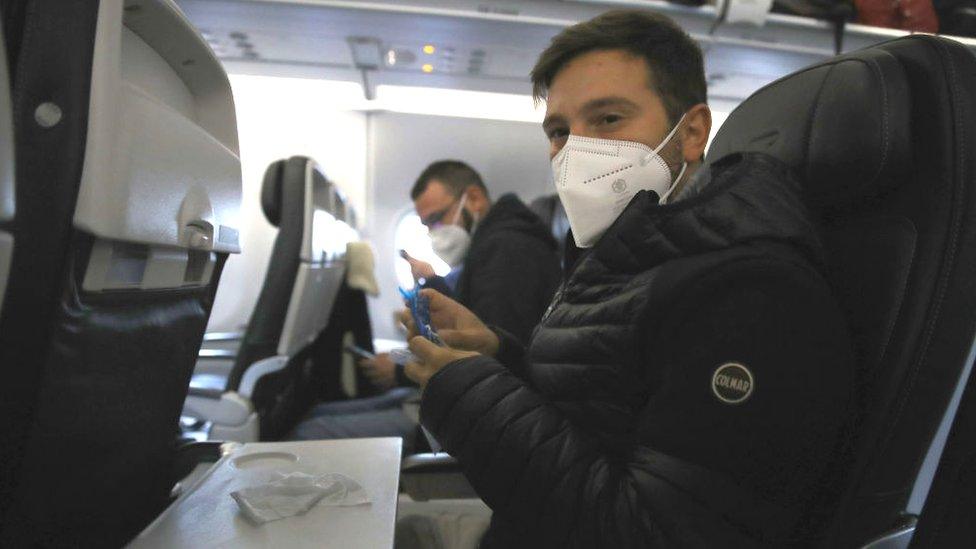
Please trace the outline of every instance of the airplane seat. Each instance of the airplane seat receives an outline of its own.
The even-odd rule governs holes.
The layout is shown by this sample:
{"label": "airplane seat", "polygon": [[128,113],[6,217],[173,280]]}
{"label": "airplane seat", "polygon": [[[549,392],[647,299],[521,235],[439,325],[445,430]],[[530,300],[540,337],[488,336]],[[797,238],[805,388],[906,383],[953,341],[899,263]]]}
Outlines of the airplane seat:
{"label": "airplane seat", "polygon": [[[266,275],[256,304],[244,332],[207,332],[194,378],[194,385],[222,389],[236,363],[244,360],[248,364],[275,353],[288,302],[298,269],[304,214],[304,166],[302,157],[273,161],[266,170],[262,182],[259,200],[264,218],[278,230],[273,246]],[[290,170],[298,170],[296,177],[284,178],[284,171],[290,162]]]}
{"label": "airplane seat", "polygon": [[13,251],[13,226],[15,211],[15,200],[14,148],[12,110],[10,91],[10,76],[8,70],[7,57],[3,34],[0,29],[0,311],[2,308]]}
{"label": "airplane seat", "polygon": [[[976,155],[972,154],[972,128],[976,128],[976,59],[963,45],[947,39],[916,34],[828,60],[785,77],[756,92],[731,114],[711,145],[707,161],[713,164],[734,153],[751,151],[769,154],[788,164],[802,185],[807,205],[821,225],[827,275],[846,314],[858,362],[857,417],[852,418],[849,447],[838,449],[837,475],[817,498],[821,503],[803,522],[804,531],[819,533],[822,547],[907,547],[930,486],[955,411],[952,397],[966,383],[976,350],[976,287],[971,280],[976,268]],[[454,459],[442,453],[407,457],[401,472],[404,487],[414,499],[469,496],[469,486],[446,490],[445,479],[459,481]]]}
{"label": "airplane seat", "polygon": [[13,251],[14,238],[12,233],[15,213],[15,189],[13,127],[11,98],[10,93],[10,78],[7,66],[7,58],[2,30],[0,30],[0,311],[2,311],[3,304]]}
{"label": "airplane seat", "polygon": [[246,367],[256,361],[276,354],[286,317],[289,303],[299,270],[305,221],[306,165],[310,160],[300,157],[276,161],[267,168],[262,185],[260,199],[262,210],[269,223],[278,228],[262,287],[237,354],[229,382],[231,386],[236,386]]}
{"label": "airplane seat", "polygon": [[[358,268],[353,266],[354,257],[347,257],[347,268],[338,292],[333,302],[333,307],[325,330],[321,332],[313,345],[311,379],[315,394],[309,404],[370,396],[374,396],[383,392],[374,386],[355,364],[357,359],[345,349],[350,345],[357,346],[369,352],[374,352],[372,325],[368,309],[367,292],[359,287],[366,281],[362,272],[363,265],[361,253]],[[352,204],[337,190],[335,216],[344,235],[338,235],[339,243],[360,241],[356,211]]]}
{"label": "airplane seat", "polygon": [[963,45],[946,39],[920,35],[898,39],[829,60],[786,77],[758,91],[731,114],[713,142],[707,160],[718,162],[728,154],[743,151],[765,152],[787,163],[802,183],[806,203],[820,222],[828,278],[847,317],[858,363],[858,413],[851,426],[852,442],[831,493],[822,494],[822,514],[808,518],[810,525],[828,526],[824,546],[862,546],[880,538],[905,547],[924,502],[944,442],[935,436],[943,423],[952,421],[951,398],[973,359],[976,318],[976,285],[971,284],[976,260],[976,155],[972,154],[970,130],[976,125],[976,59]]}
{"label": "airplane seat", "polygon": [[239,253],[241,176],[233,95],[224,69],[173,0],[106,0],[99,2],[6,1],[3,15],[13,79],[17,214],[11,229],[15,238],[6,297],[0,319],[0,546],[122,546],[169,504],[178,449],[178,419],[223,265],[229,253]]}
{"label": "airplane seat", "polygon": [[345,273],[345,246],[350,238],[348,226],[336,214],[344,214],[344,205],[339,194],[311,158],[297,156],[273,163],[266,172],[261,191],[262,208],[268,220],[279,228],[259,297],[231,368],[224,377],[212,372],[194,375],[184,410],[184,416],[210,422],[209,438],[241,442],[281,439],[316,400],[319,388],[313,383],[312,344],[326,328]]}
{"label": "airplane seat", "polygon": [[568,218],[561,202],[558,194],[540,196],[531,202],[529,206],[532,211],[537,214],[542,221],[550,230],[557,243],[557,250],[561,260],[564,253],[565,243],[570,228]]}

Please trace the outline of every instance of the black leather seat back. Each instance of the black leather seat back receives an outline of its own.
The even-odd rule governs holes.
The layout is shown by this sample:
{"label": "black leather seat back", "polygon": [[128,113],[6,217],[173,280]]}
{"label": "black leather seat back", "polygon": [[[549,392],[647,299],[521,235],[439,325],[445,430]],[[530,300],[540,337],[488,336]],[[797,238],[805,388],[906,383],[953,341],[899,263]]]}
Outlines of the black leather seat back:
{"label": "black leather seat back", "polygon": [[844,493],[833,521],[829,545],[844,546],[862,543],[894,526],[902,512],[917,512],[919,490],[912,496],[926,454],[972,347],[976,328],[976,286],[970,280],[976,269],[976,201],[972,127],[976,127],[976,59],[959,43],[926,36],[916,36],[892,41],[808,68],[761,89],[732,113],[711,146],[709,161],[735,151],[764,151],[788,163],[803,183],[808,206],[821,219],[829,279],[847,315],[859,362],[859,416],[853,426],[853,454],[845,465]]}
{"label": "black leather seat back", "polygon": [[266,171],[261,189],[261,201],[262,209],[268,221],[278,228],[261,291],[247,327],[228,382],[228,388],[236,390],[246,369],[255,362],[276,354],[287,314],[289,303],[298,273],[305,221],[305,179],[309,159],[304,156],[273,162]]}
{"label": "black leather seat back", "polygon": [[119,547],[134,536],[169,503],[181,410],[226,255],[237,252],[241,183],[233,100],[227,76],[210,50],[171,0],[143,0],[122,2],[68,2],[10,1],[3,4],[8,55],[14,74],[17,215],[13,226],[15,244],[7,297],[0,320],[0,547],[50,546]]}

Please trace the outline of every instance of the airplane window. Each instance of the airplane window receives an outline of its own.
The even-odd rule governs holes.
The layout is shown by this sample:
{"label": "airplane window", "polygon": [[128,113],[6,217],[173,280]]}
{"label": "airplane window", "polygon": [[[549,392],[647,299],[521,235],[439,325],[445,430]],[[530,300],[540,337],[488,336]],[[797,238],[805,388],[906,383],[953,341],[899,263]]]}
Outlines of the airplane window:
{"label": "airplane window", "polygon": [[717,110],[712,110],[712,126],[708,142],[706,146],[706,154],[719,130],[729,115],[729,113]]}
{"label": "airplane window", "polygon": [[411,211],[405,214],[396,226],[394,238],[394,248],[396,256],[395,268],[398,284],[404,288],[411,288],[415,285],[409,263],[399,256],[399,250],[405,250],[413,257],[431,264],[436,274],[444,276],[450,272],[450,267],[434,254],[428,234],[428,230],[421,222],[419,217]]}
{"label": "airplane window", "polygon": [[312,250],[313,259],[318,261],[320,257],[324,259],[333,257],[336,253],[334,240],[330,238],[333,229],[337,224],[336,220],[330,213],[316,209],[313,214],[312,225]]}
{"label": "airplane window", "polygon": [[313,257],[316,261],[320,257],[326,261],[336,260],[344,257],[348,242],[357,240],[358,236],[355,230],[343,221],[337,219],[330,213],[316,209],[313,215],[312,250]]}

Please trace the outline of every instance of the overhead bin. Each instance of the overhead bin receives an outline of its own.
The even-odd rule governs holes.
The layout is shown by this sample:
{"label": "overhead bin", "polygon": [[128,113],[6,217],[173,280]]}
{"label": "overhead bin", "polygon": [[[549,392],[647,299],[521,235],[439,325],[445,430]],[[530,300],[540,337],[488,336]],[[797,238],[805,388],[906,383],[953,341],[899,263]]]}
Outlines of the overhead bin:
{"label": "overhead bin", "polygon": [[[200,27],[230,72],[352,81],[363,84],[366,97],[373,97],[373,88],[382,85],[422,86],[520,94],[531,93],[527,76],[537,55],[560,29],[615,7],[645,7],[670,15],[704,46],[710,98],[730,102],[729,109],[769,82],[836,54],[836,25],[814,19],[769,13],[764,25],[719,24],[720,15],[714,6],[686,7],[658,0],[580,0],[560,2],[529,0],[500,5],[472,0],[390,0],[365,2],[342,0],[287,0],[260,3],[250,0],[180,0],[189,18]],[[846,23],[840,39],[842,52],[851,51],[907,34],[906,32]],[[958,38],[965,46],[976,50],[976,39]],[[425,44],[439,46],[432,57],[423,52]],[[365,56],[361,50],[372,43],[376,54]],[[382,62],[389,51],[394,51],[396,63]],[[425,64],[433,65],[431,72],[422,72]]]}

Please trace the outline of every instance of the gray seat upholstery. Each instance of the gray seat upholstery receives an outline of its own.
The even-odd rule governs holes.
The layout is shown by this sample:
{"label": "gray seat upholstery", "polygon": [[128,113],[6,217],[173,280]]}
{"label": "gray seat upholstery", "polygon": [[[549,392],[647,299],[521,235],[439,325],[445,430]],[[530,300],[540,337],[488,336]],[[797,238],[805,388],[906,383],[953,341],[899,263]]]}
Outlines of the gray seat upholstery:
{"label": "gray seat upholstery", "polygon": [[8,59],[16,69],[14,78],[17,216],[11,227],[15,240],[7,294],[0,321],[0,546],[121,546],[168,505],[177,453],[178,419],[223,264],[229,254],[238,252],[241,181],[233,98],[227,76],[211,51],[171,0],[64,2],[26,0],[3,3]]}
{"label": "gray seat upholstery", "polygon": [[[310,160],[303,157],[294,157],[288,160],[280,160],[271,164],[267,170],[262,184],[261,203],[264,214],[268,221],[279,229],[274,243],[262,289],[238,351],[227,387],[233,389],[239,386],[241,377],[249,365],[256,361],[276,354],[281,338],[292,293],[295,286],[301,261],[302,240],[305,229],[306,172]],[[316,170],[316,175],[325,185],[329,185]]]}
{"label": "gray seat upholstery", "polygon": [[345,221],[349,210],[344,199],[310,158],[298,156],[272,163],[267,170],[262,186],[261,203],[265,216],[278,230],[261,292],[238,349],[225,354],[234,362],[226,376],[207,374],[194,376],[184,412],[186,416],[212,422],[209,437],[237,441],[276,440],[285,435],[317,399],[317,389],[312,382],[312,345],[326,328],[345,274],[345,245],[356,234]]}

